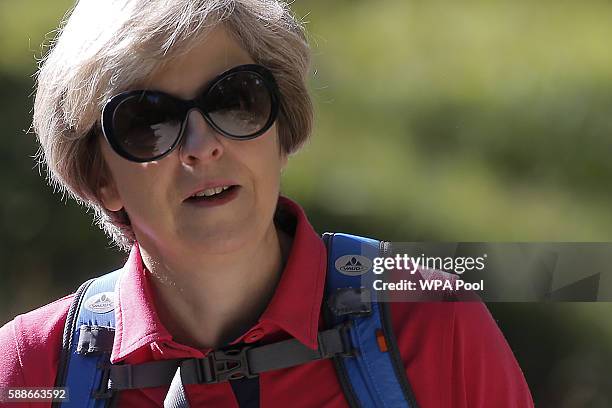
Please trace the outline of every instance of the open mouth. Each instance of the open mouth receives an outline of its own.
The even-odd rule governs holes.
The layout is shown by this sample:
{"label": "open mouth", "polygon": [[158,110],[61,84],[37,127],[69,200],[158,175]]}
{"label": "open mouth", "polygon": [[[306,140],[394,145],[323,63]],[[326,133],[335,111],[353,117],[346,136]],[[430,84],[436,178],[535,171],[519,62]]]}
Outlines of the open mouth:
{"label": "open mouth", "polygon": [[239,187],[238,185],[233,185],[225,187],[214,189],[210,189],[192,196],[184,201],[191,202],[202,202],[206,201],[210,202],[214,201],[221,200],[233,194]]}

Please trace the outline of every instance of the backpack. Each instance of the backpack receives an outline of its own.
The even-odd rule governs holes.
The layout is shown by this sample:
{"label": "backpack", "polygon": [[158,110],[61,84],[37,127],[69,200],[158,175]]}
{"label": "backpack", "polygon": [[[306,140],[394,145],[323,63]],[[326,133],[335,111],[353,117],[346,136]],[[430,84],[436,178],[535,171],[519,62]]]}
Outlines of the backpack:
{"label": "backpack", "polygon": [[134,365],[109,363],[113,345],[115,325],[113,300],[115,285],[122,269],[86,281],[80,286],[69,309],[63,334],[62,346],[55,387],[69,387],[68,401],[53,403],[52,407],[85,407],[98,408],[114,406],[120,390],[170,385],[164,406],[189,407],[182,385],[197,383],[209,384],[247,377],[252,378],[265,371],[290,367],[320,359],[331,358],[349,407],[394,407],[417,408],[417,403],[406,375],[392,328],[388,302],[379,301],[380,294],[363,285],[362,279],[371,267],[373,258],[390,252],[390,243],[342,233],[325,233],[322,237],[327,248],[328,259],[323,309],[324,320],[329,329],[318,332],[318,350],[311,350],[295,339],[291,339],[259,346],[228,347],[212,351],[204,358],[153,361]]}

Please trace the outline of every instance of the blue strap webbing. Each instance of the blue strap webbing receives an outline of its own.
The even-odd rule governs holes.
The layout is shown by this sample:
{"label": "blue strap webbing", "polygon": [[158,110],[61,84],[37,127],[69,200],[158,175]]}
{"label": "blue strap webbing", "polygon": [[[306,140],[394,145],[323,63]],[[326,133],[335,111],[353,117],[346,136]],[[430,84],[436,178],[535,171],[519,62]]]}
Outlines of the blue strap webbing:
{"label": "blue strap webbing", "polygon": [[[346,373],[352,389],[361,407],[399,407],[412,408],[408,402],[394,368],[389,352],[382,352],[379,348],[376,335],[376,330],[382,330],[381,309],[382,305],[377,302],[377,293],[370,288],[372,314],[366,315],[345,315],[332,317],[334,325],[350,322],[350,335],[353,346],[358,350],[355,356],[341,358],[340,363]],[[380,256],[380,241],[336,232],[327,236],[328,262],[325,299],[328,299],[341,288],[361,288],[369,278],[368,274],[374,257]],[[338,267],[343,268],[344,272],[339,271]]]}
{"label": "blue strap webbing", "polygon": [[68,387],[68,393],[69,401],[61,404],[62,408],[82,407],[93,408],[102,408],[108,403],[108,399],[94,399],[93,392],[97,390],[101,383],[103,370],[98,367],[110,364],[110,356],[107,352],[87,356],[77,353],[80,331],[82,325],[96,326],[115,329],[115,285],[121,272],[120,269],[95,279],[93,279],[85,291],[78,311],[72,326],[72,338],[69,357],[67,361],[65,386]]}

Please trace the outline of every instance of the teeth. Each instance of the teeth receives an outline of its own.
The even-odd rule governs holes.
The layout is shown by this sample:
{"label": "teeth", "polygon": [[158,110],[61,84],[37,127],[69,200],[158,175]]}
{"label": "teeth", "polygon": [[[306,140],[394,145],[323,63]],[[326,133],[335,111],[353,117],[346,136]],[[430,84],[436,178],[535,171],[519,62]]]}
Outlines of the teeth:
{"label": "teeth", "polygon": [[209,197],[218,194],[223,191],[227,190],[230,186],[222,186],[218,187],[217,187],[204,190],[193,195],[193,196],[198,197],[204,196]]}

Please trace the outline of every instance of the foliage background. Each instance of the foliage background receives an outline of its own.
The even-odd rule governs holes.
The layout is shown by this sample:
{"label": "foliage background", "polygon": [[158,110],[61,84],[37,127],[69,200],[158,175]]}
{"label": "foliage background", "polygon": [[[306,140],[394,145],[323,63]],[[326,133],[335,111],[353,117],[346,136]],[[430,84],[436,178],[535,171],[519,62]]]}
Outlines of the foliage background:
{"label": "foliage background", "polygon": [[[311,86],[317,107],[317,126],[312,141],[291,161],[283,180],[283,192],[303,204],[317,231],[342,231],[400,241],[610,241],[612,237],[612,194],[608,184],[612,177],[612,54],[608,40],[612,37],[612,3],[605,1],[430,1],[299,0],[292,7],[307,23],[315,56]],[[103,273],[122,263],[124,256],[113,251],[82,208],[52,192],[31,160],[37,149],[33,134],[26,133],[30,126],[35,60],[42,55],[40,44],[49,40],[72,0],[0,0],[0,120],[4,145],[0,151],[0,218],[2,225],[0,288],[0,323],[69,293],[89,276]],[[524,370],[538,407],[607,407],[612,405],[612,338],[611,305],[607,303],[539,304],[488,304]]]}

